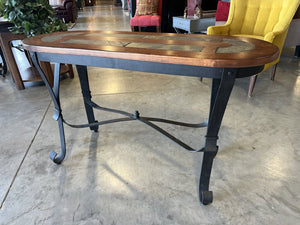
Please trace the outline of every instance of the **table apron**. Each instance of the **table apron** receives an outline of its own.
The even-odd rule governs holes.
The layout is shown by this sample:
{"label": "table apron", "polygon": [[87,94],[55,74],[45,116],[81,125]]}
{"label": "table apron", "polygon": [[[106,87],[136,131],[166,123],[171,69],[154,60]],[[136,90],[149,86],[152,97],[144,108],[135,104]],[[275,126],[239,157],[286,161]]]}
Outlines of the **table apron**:
{"label": "table apron", "polygon": [[121,59],[113,58],[109,58],[90,56],[84,56],[72,55],[49,53],[36,53],[39,61],[62,63],[70,64],[91,66],[98,67],[120,69],[144,72],[184,76],[203,77],[219,79],[222,77],[224,69],[231,71],[236,71],[236,78],[249,77],[249,76],[257,74],[262,71],[264,67],[263,65],[259,66],[244,68],[222,68],[210,67],[198,66],[182,65],[167,63],[163,63],[143,61]]}

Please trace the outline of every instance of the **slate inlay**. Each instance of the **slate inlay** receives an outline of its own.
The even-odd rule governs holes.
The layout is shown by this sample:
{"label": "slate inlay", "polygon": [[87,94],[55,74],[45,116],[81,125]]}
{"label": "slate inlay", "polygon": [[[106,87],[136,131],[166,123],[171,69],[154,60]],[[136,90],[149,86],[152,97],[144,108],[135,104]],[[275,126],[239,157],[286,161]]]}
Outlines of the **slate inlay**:
{"label": "slate inlay", "polygon": [[[254,50],[255,46],[253,44],[242,40],[226,39],[227,38],[222,39],[218,42],[212,42],[214,38],[202,37],[191,37],[190,35],[182,36],[163,36],[139,34],[132,33],[128,34],[114,33],[91,33],[85,34],[82,32],[69,32],[71,33],[66,33],[46,36],[40,39],[45,42],[53,42],[60,41],[65,44],[84,45],[107,46],[124,47],[129,48],[152,49],[156,49],[170,51],[204,52],[204,49],[206,53],[215,53],[219,54],[226,53],[237,53]],[[155,40],[161,40],[165,43],[156,43]],[[131,41],[132,39],[136,39],[136,41]],[[122,41],[118,41],[118,39],[122,39]],[[153,40],[154,42],[148,41]],[[204,42],[203,44],[200,42]]]}

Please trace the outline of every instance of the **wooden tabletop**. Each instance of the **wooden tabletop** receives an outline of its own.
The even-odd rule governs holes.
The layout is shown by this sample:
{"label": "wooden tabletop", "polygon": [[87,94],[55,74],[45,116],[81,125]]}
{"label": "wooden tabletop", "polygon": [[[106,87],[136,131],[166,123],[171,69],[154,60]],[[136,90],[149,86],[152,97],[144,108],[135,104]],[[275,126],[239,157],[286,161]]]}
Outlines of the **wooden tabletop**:
{"label": "wooden tabletop", "polygon": [[60,54],[90,56],[122,59],[155,62],[186,65],[229,68],[238,68],[264,65],[273,61],[279,56],[279,49],[273,44],[260,40],[242,37],[204,35],[194,34],[190,35],[182,34],[176,34],[132,32],[90,31],[70,31],[41,35],[29,38],[23,40],[23,45],[26,50],[37,52]]}

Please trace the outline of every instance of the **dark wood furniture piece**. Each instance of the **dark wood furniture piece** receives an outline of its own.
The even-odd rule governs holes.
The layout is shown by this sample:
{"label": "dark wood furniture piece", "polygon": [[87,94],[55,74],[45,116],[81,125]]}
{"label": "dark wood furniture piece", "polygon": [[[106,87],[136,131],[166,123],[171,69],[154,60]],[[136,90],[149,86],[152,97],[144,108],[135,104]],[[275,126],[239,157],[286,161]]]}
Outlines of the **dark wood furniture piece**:
{"label": "dark wood furniture piece", "polygon": [[[6,76],[5,75],[7,72],[7,64],[5,59],[4,54],[0,46],[0,55],[2,62],[1,67],[1,71],[0,75]],[[9,22],[1,21],[0,24],[0,33],[4,32],[8,32],[8,28],[14,26],[14,24]]]}
{"label": "dark wood furniture piece", "polygon": [[55,12],[57,17],[65,21],[65,23],[69,23],[70,22],[75,23],[76,20],[78,16],[78,10],[76,5],[75,0],[64,0],[61,5],[62,6],[55,6],[54,9]]}
{"label": "dark wood furniture piece", "polygon": [[176,32],[173,27],[173,17],[176,16],[183,16],[184,14],[184,10],[187,4],[186,3],[187,0],[175,0],[177,1],[169,0],[163,0],[162,15],[162,32],[174,33]]}
{"label": "dark wood furniture piece", "polygon": [[[61,163],[64,159],[66,152],[66,147],[63,123],[75,128],[90,127],[91,130],[97,131],[99,126],[112,123],[135,120],[144,123],[174,141],[184,149],[191,152],[204,152],[200,178],[199,193],[200,201],[205,205],[211,203],[213,198],[212,193],[209,189],[209,183],[213,160],[218,150],[217,142],[219,129],[236,78],[248,77],[258,73],[263,69],[264,65],[276,59],[279,54],[279,50],[275,45],[259,40],[239,37],[173,34],[97,31],[74,31],[37,36],[23,40],[24,48],[29,51],[34,62],[45,82],[54,103],[55,111],[53,118],[58,121],[61,145],[61,151],[59,155],[52,150],[49,157],[56,163]],[[208,121],[197,124],[191,124],[156,118],[144,117],[137,111],[130,113],[119,110],[102,107],[92,101],[88,79],[87,66],[94,66],[175,75],[184,76],[207,77],[212,79],[211,102]],[[72,125],[63,119],[59,95],[59,74],[58,70],[60,63],[76,64],[82,91],[88,123],[80,125]],[[153,122],[169,123],[177,125],[197,128],[207,127],[204,147],[194,148],[183,142],[161,128]],[[54,86],[52,90],[39,66],[38,61],[55,62]],[[123,115],[125,117],[99,122],[95,119],[93,109],[98,109]]]}
{"label": "dark wood furniture piece", "polygon": [[0,63],[0,76],[1,74],[4,78],[5,76],[5,75],[7,72],[7,65],[5,60],[4,55],[0,47],[0,57],[2,61],[2,63]]}
{"label": "dark wood furniture piece", "polygon": [[95,4],[95,0],[85,0],[84,2],[85,4],[83,5],[88,6],[94,6]]}
{"label": "dark wood furniture piece", "polygon": [[[20,71],[15,59],[12,49],[11,42],[15,40],[21,40],[26,38],[25,34],[14,34],[10,32],[8,28],[13,26],[13,24],[9,22],[1,21],[0,24],[0,40],[1,56],[6,63],[17,89],[20,90],[25,89],[24,82],[34,82],[43,81],[39,73],[33,65],[31,61],[30,57],[28,57],[29,63],[31,63],[31,66],[24,68]],[[49,62],[40,62],[40,65],[43,69],[47,78],[51,86],[53,86],[53,72],[51,66]],[[69,73],[69,77],[73,79],[74,75],[72,65],[68,64],[69,65],[62,65],[60,72],[62,74]],[[6,66],[4,63],[4,68],[6,71]]]}
{"label": "dark wood furniture piece", "polygon": [[[23,34],[14,34],[10,32],[9,33],[8,27],[7,25],[6,29],[2,29],[0,33],[0,46],[3,53],[4,59],[6,61],[7,65],[17,89],[22,90],[20,89],[24,89],[24,83],[22,82],[42,81],[42,80],[39,74],[35,69],[31,67],[27,68],[23,71],[19,71],[19,69],[14,57],[13,52],[11,46],[11,42],[14,40],[21,40],[27,37]],[[14,25],[8,22],[0,22],[1,26],[5,26],[5,24],[12,25]],[[42,63],[44,68],[47,68],[47,62],[46,64]],[[48,77],[49,81],[50,80],[52,79]],[[45,74],[49,75],[48,73]]]}
{"label": "dark wood furniture piece", "polygon": [[76,0],[76,5],[78,10],[84,9],[83,8],[83,0]]}
{"label": "dark wood furniture piece", "polygon": [[113,1],[115,6],[122,6],[122,4],[121,0],[115,0]]}

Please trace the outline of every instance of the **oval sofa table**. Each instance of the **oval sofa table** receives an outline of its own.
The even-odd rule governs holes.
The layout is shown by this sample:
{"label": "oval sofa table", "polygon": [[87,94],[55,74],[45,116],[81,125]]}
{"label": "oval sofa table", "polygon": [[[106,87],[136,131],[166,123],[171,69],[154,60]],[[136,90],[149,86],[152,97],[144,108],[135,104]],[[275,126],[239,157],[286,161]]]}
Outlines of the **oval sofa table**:
{"label": "oval sofa table", "polygon": [[[54,119],[58,121],[61,145],[60,155],[53,151],[50,153],[50,157],[57,165],[63,161],[66,153],[66,147],[63,123],[75,128],[90,127],[91,130],[97,131],[99,126],[112,123],[134,120],[144,123],[174,141],[184,149],[191,152],[204,152],[200,177],[199,192],[200,201],[205,205],[211,203],[213,199],[212,191],[209,191],[209,183],[213,160],[218,150],[217,142],[219,129],[236,78],[249,77],[262,71],[264,64],[269,63],[278,57],[279,51],[275,45],[259,40],[241,37],[174,34],[95,31],[73,31],[40,35],[23,40],[24,48],[29,51],[34,62],[46,84],[54,104],[55,110]],[[205,123],[191,124],[164,119],[141,116],[138,111],[131,113],[120,110],[107,108],[100,106],[91,100],[91,94],[88,79],[87,66],[93,66],[174,75],[212,78],[212,83],[209,118]],[[59,92],[59,71],[60,63],[75,64],[77,69],[81,86],[88,124],[74,125],[64,121],[60,105]],[[168,123],[196,128],[207,127],[204,147],[194,149],[161,128],[154,122],[163,123]],[[38,61],[55,62],[53,89],[49,84],[46,77],[38,65]],[[113,119],[105,121],[97,121],[94,116],[93,108],[123,115],[124,118]]]}

